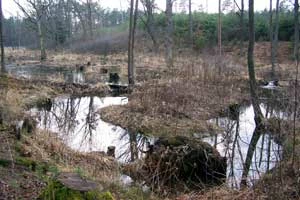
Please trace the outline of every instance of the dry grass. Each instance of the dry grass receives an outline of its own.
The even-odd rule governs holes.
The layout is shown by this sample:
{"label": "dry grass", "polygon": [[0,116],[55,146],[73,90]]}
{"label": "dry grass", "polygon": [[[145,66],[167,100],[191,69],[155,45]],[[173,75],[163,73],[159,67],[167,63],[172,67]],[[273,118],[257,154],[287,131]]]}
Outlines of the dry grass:
{"label": "dry grass", "polygon": [[[157,70],[157,78],[142,83],[134,89],[133,93],[129,97],[130,100],[128,105],[121,107],[112,107],[101,110],[102,117],[106,120],[116,123],[131,130],[155,135],[166,134],[170,134],[174,135],[181,134],[188,134],[196,132],[207,132],[212,128],[205,120],[217,116],[221,110],[225,108],[229,105],[244,100],[247,96],[248,91],[246,81],[239,77],[239,73],[243,74],[244,72],[240,65],[227,62],[230,58],[225,59],[223,62],[219,63],[206,57],[200,57],[195,55],[188,57],[177,57],[174,68],[169,70],[162,66],[156,68],[161,70]],[[154,64],[151,69],[155,69]]]}
{"label": "dry grass", "polygon": [[26,137],[23,148],[30,152],[31,152],[32,158],[37,161],[44,162],[58,166],[59,171],[73,172],[80,168],[85,172],[87,176],[92,178],[97,181],[108,184],[113,182],[117,182],[119,176],[119,172],[117,163],[113,158],[98,154],[94,153],[83,153],[77,152],[71,149],[64,144],[63,144],[61,140],[57,138],[55,134],[47,132],[42,131],[38,131],[31,136]]}
{"label": "dry grass", "polygon": [[[245,57],[237,58],[233,50],[220,62],[214,57],[210,55],[177,55],[175,59],[175,65],[172,70],[166,69],[163,56],[151,55],[139,52],[136,57],[136,68],[138,85],[130,96],[129,104],[121,107],[111,107],[100,111],[103,118],[127,128],[131,130],[153,135],[172,134],[172,135],[187,134],[195,132],[210,132],[214,128],[207,124],[206,120],[217,115],[222,110],[232,103],[236,103],[248,98],[247,71]],[[114,182],[117,176],[113,173],[117,171],[115,163],[107,158],[89,154],[82,154],[72,151],[51,135],[38,132],[34,135],[25,138],[25,150],[31,152],[34,159],[56,163],[63,172],[73,170],[77,167],[83,167],[91,177],[110,182]],[[211,189],[205,192],[198,192],[178,197],[177,200],[195,199],[298,199],[299,186],[299,167],[294,169],[289,164],[281,166],[283,170],[277,170],[271,175],[266,175],[258,185],[254,188],[237,191],[231,190],[225,186]],[[87,69],[87,73],[91,75],[102,68],[109,68],[117,66],[123,75],[126,76],[126,53],[121,53],[103,56],[88,54],[76,54],[68,52],[48,52],[49,60],[43,64],[51,66],[76,67],[90,62],[91,66]],[[24,109],[24,105],[41,97],[46,97],[57,94],[55,88],[33,84],[27,85],[20,81],[8,81],[9,89],[5,91],[7,100],[0,97],[0,101],[11,103],[10,107],[18,113]],[[39,56],[37,51],[20,50],[7,52],[9,60],[20,65],[27,64],[41,64],[38,60]],[[257,46],[256,55],[258,78],[264,78],[270,69],[268,61],[268,52],[262,46]],[[293,66],[287,57],[288,44],[283,44],[284,54],[279,59],[281,63],[279,71],[283,78],[287,78],[293,74]],[[15,93],[19,95],[14,98]],[[4,84],[0,82],[0,87]],[[17,114],[13,114],[15,119]],[[111,168],[116,169],[111,172]]]}

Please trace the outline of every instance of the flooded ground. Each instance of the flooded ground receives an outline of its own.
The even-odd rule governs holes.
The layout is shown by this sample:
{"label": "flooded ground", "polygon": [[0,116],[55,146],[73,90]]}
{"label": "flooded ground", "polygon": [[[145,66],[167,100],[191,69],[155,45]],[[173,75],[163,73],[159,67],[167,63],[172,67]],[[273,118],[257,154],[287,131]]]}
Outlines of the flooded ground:
{"label": "flooded ground", "polygon": [[[227,182],[230,187],[238,189],[242,178],[243,168],[251,140],[253,136],[255,128],[254,115],[253,107],[251,106],[241,106],[238,111],[236,119],[226,117],[213,119],[209,121],[216,124],[224,130],[223,132],[211,137],[204,138],[204,140],[217,148],[221,155],[227,157]],[[282,151],[282,147],[276,143],[272,133],[264,132],[266,133],[262,133],[255,147],[254,155],[251,160],[250,170],[248,176],[248,182],[251,185],[261,177],[265,173],[276,165],[277,162],[281,160]],[[282,119],[289,117],[286,113],[279,111],[272,110],[267,104],[261,104],[261,108],[263,113],[266,118],[275,117]]]}
{"label": "flooded ground", "polygon": [[[139,158],[142,154],[140,150],[144,150],[148,141],[153,144],[155,139],[138,134],[133,134],[118,126],[103,121],[98,111],[102,108],[113,105],[123,105],[128,103],[127,97],[106,97],[102,98],[96,97],[83,97],[79,98],[65,97],[60,97],[53,100],[51,105],[40,109],[36,108],[31,110],[38,120],[38,127],[44,130],[51,132],[50,134],[57,133],[57,135],[66,144],[73,149],[83,152],[106,152],[109,146],[116,146],[116,158],[121,162],[127,162],[131,161],[134,154],[132,145],[136,145],[135,149],[139,151]],[[216,124],[225,131],[213,136],[202,139],[215,147],[219,151],[221,155],[227,157],[227,182],[230,187],[235,188],[239,188],[249,145],[255,129],[254,116],[254,112],[252,106],[239,106],[235,116],[226,117],[222,117],[210,120],[210,123]],[[282,151],[282,147],[276,143],[271,133],[266,132],[261,135],[259,140],[255,147],[254,155],[252,159],[248,176],[248,181],[252,184],[261,177],[261,175],[274,167],[277,162],[281,160]],[[290,117],[284,112],[273,109],[266,104],[261,104],[262,111],[267,118],[274,117],[285,119]]]}
{"label": "flooded ground", "polygon": [[[120,70],[118,66],[114,66],[109,69],[105,68],[101,70],[91,67],[92,66],[86,67],[79,67],[75,68],[59,67],[39,65],[19,65],[11,64],[7,66],[7,72],[12,76],[17,77],[15,78],[36,79],[43,80],[64,82],[68,83],[85,84],[95,84],[100,82],[105,83],[109,82],[110,83],[118,84],[123,85],[127,83],[127,76],[123,75]],[[89,68],[87,72],[84,68]]]}
{"label": "flooded ground", "polygon": [[86,81],[85,76],[83,71],[57,67],[51,67],[39,65],[31,65],[33,66],[28,65],[24,66],[8,65],[7,67],[7,71],[9,74],[18,78],[32,79],[51,80],[59,80],[64,81],[70,83],[85,83]]}
{"label": "flooded ground", "polygon": [[[84,97],[80,98],[64,97],[55,98],[50,107],[38,110],[37,108],[30,110],[35,114],[38,121],[38,127],[52,133],[57,133],[58,137],[62,139],[64,143],[73,149],[83,152],[99,152],[103,153],[106,152],[109,146],[116,146],[116,157],[119,161],[124,162],[129,161],[131,157],[131,151],[132,135],[128,133],[128,131],[117,126],[104,122],[101,117],[98,111],[102,108],[113,105],[122,105],[127,103],[128,99],[125,97],[107,97],[103,98],[95,97]],[[141,135],[137,135],[134,139],[137,143],[139,148],[143,148],[148,138]]]}

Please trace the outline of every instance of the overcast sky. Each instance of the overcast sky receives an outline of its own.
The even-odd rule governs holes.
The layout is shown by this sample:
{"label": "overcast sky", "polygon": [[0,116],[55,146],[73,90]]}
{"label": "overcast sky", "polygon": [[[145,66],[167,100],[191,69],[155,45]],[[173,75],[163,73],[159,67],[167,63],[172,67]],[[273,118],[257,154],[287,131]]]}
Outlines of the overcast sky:
{"label": "overcast sky", "polygon": [[[208,12],[217,12],[218,10],[218,0],[192,0],[193,8],[194,10],[198,10],[201,5],[204,10],[204,11],[208,10]],[[105,8],[109,8],[114,9],[114,8],[126,10],[128,8],[129,4],[129,0],[94,0],[92,1],[97,1]],[[3,6],[3,10],[5,17],[7,17],[13,15],[17,16],[17,12],[21,13],[18,8],[15,4],[13,0],[2,0]],[[262,10],[267,8],[268,10],[269,4],[269,0],[255,0],[255,10]],[[163,10],[165,9],[166,0],[156,0],[156,2],[159,8]],[[174,6],[174,10],[176,11],[180,10],[179,5],[182,0],[177,0]],[[245,6],[247,9],[248,5],[248,0],[245,0]],[[238,4],[241,0],[237,0]],[[26,0],[19,0],[21,2]],[[275,4],[275,1],[272,2]]]}

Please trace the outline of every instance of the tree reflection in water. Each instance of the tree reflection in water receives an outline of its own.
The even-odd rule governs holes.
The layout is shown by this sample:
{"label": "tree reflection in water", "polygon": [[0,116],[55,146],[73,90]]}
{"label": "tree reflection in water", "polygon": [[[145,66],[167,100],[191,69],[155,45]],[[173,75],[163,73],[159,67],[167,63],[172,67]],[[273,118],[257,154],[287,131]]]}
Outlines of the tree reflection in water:
{"label": "tree reflection in water", "polygon": [[[202,139],[205,141],[216,147],[222,156],[226,156],[228,165],[227,172],[227,182],[230,187],[235,188],[239,188],[243,177],[246,182],[251,185],[258,179],[260,178],[262,174],[273,168],[277,162],[281,159],[282,150],[281,146],[274,142],[273,134],[267,131],[263,132],[258,132],[255,127],[253,106],[242,106],[239,110],[236,118],[226,117],[210,120],[210,122],[215,123],[225,131],[214,136],[209,137]],[[272,108],[270,104],[261,104],[262,111],[267,118],[273,117],[286,118],[289,116],[284,112]]]}
{"label": "tree reflection in water", "polygon": [[63,140],[67,145],[76,150],[86,152],[90,152],[94,151],[101,152],[106,152],[108,146],[116,146],[116,151],[115,153],[118,160],[122,162],[133,161],[142,156],[140,149],[144,149],[146,143],[150,139],[140,134],[130,133],[126,130],[125,130],[120,127],[104,122],[97,111],[102,108],[113,105],[122,105],[127,103],[128,99],[125,97],[107,97],[103,98],[95,97],[86,97],[78,98],[69,97],[65,98],[57,98],[52,102],[52,106],[50,110],[45,109],[37,110],[31,110],[38,115],[39,128],[52,132],[57,133],[57,136]]}

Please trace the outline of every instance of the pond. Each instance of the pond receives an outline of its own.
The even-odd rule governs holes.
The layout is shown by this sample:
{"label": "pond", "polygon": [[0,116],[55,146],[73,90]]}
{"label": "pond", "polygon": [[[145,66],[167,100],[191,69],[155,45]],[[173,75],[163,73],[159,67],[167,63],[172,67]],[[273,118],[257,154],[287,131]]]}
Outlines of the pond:
{"label": "pond", "polygon": [[[228,117],[217,118],[209,121],[215,124],[224,130],[224,132],[202,139],[218,149],[221,155],[227,157],[227,182],[230,187],[235,188],[239,188],[242,177],[244,165],[251,140],[255,131],[254,112],[252,105],[242,106],[237,110],[238,112],[236,118]],[[247,178],[247,182],[251,185],[261,177],[265,173],[275,167],[276,163],[281,160],[282,152],[282,147],[276,143],[272,133],[266,132],[261,134],[259,139],[255,147],[254,154],[251,160],[250,169]],[[274,117],[283,119],[288,117],[285,112],[273,110],[266,104],[261,104],[261,110],[266,118]]]}
{"label": "pond", "polygon": [[[102,108],[113,105],[123,105],[128,103],[128,98],[124,97],[106,97],[102,98],[96,97],[82,97],[78,98],[72,97],[58,97],[53,100],[50,106],[46,106],[43,108],[35,108],[31,110],[38,120],[38,127],[49,132],[54,133],[66,144],[73,149],[83,152],[106,152],[109,146],[116,146],[116,158],[121,162],[130,162],[135,153],[133,152],[132,145],[136,145],[136,149],[139,157],[143,156],[140,150],[145,150],[147,141],[154,144],[155,138],[146,137],[140,134],[131,134],[126,130],[118,126],[103,121],[98,111]],[[249,145],[252,138],[255,127],[253,109],[251,105],[240,106],[238,110],[238,116],[232,117],[222,117],[209,120],[210,123],[215,123],[224,130],[214,136],[203,138],[203,140],[216,147],[220,154],[227,157],[227,182],[230,187],[235,188],[239,188],[240,183]],[[262,176],[262,174],[273,168],[281,158],[282,152],[282,147],[276,143],[271,133],[263,133],[255,147],[254,155],[252,159],[248,176],[248,181],[252,184]],[[263,114],[268,118],[272,117],[287,118],[286,113],[277,109],[272,109],[266,104],[261,104]]]}
{"label": "pond", "polygon": [[118,66],[110,67],[109,69],[104,67],[102,71],[97,68],[90,67],[89,72],[85,70],[78,68],[74,69],[66,67],[61,67],[38,65],[19,65],[11,64],[7,65],[7,70],[8,74],[18,78],[32,79],[36,79],[43,80],[64,82],[68,83],[85,84],[96,84],[100,82],[105,83],[107,82],[116,84],[120,84],[124,85],[127,81],[127,76],[121,73],[121,71]]}
{"label": "pond", "polygon": [[143,149],[149,138],[140,135],[136,135],[133,139],[132,134],[129,134],[127,130],[120,127],[103,121],[98,111],[102,108],[113,105],[123,105],[129,102],[126,97],[106,97],[102,98],[96,97],[83,97],[79,98],[67,97],[60,97],[53,100],[52,105],[41,109],[35,108],[30,111],[36,116],[38,123],[38,127],[42,129],[56,134],[66,144],[73,149],[83,152],[98,152],[105,153],[110,145],[116,147],[115,155],[118,160],[125,163],[131,159],[131,148],[130,144],[134,142],[137,144],[139,149]]}
{"label": "pond", "polygon": [[51,80],[57,80],[64,81],[68,83],[85,83],[86,81],[85,76],[83,71],[70,69],[61,67],[52,67],[40,65],[28,65],[20,66],[9,64],[11,65],[7,65],[7,71],[9,74],[18,78],[32,79]]}

